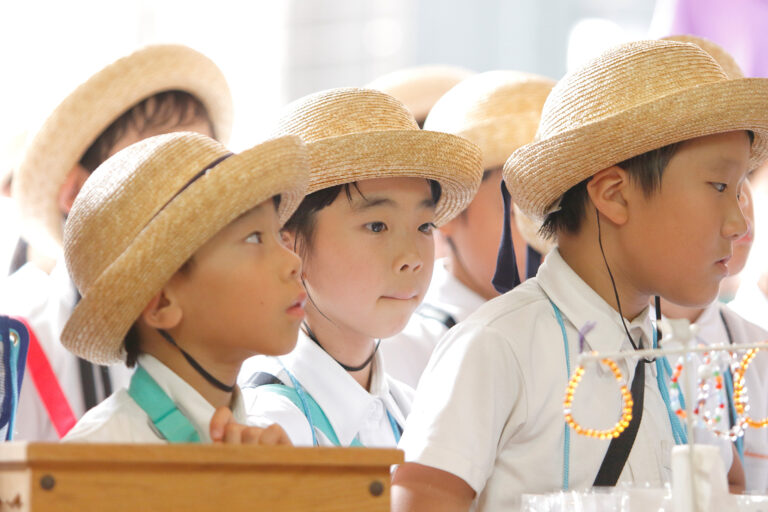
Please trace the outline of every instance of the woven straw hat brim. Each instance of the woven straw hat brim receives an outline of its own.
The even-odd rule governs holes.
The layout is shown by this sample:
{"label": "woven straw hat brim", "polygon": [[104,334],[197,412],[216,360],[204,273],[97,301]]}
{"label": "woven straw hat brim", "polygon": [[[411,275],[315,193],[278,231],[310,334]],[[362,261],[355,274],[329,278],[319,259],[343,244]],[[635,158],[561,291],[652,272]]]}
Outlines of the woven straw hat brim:
{"label": "woven straw hat brim", "polygon": [[126,333],[152,298],[199,248],[234,219],[275,195],[281,195],[279,214],[281,222],[287,220],[303,199],[306,188],[309,164],[306,149],[298,137],[289,136],[269,141],[222,161],[204,176],[193,182],[166,205],[144,228],[118,257],[88,286],[61,334],[63,345],[77,355],[97,364],[113,364],[124,360],[123,341]]}
{"label": "woven straw hat brim", "polygon": [[123,113],[141,101],[157,93],[172,90],[182,90],[198,98],[206,108],[212,121],[217,139],[226,143],[230,134],[233,112],[230,92],[222,72],[211,60],[198,52],[182,45],[158,45],[144,48],[107,66],[76,88],[46,119],[26,149],[24,158],[14,174],[13,193],[20,208],[22,236],[35,248],[54,257],[60,253],[62,241],[62,221],[57,202],[58,192],[67,174],[101,133]]}
{"label": "woven straw hat brim", "polygon": [[437,181],[441,186],[442,192],[436,208],[434,225],[441,226],[459,214],[471,201],[479,187],[482,176],[481,166],[482,158],[479,148],[474,144],[460,137],[443,133],[418,130],[389,130],[348,134],[307,143],[312,168],[307,194],[330,187],[368,179],[393,177],[419,177]]}
{"label": "woven straw hat brim", "polygon": [[528,217],[540,222],[568,189],[602,170],[634,156],[674,143],[702,136],[740,130],[751,130],[755,134],[750,165],[756,168],[768,155],[768,79],[739,79],[707,83],[676,92],[639,105],[608,117],[521,147],[510,156],[504,167],[504,178],[514,201]]}

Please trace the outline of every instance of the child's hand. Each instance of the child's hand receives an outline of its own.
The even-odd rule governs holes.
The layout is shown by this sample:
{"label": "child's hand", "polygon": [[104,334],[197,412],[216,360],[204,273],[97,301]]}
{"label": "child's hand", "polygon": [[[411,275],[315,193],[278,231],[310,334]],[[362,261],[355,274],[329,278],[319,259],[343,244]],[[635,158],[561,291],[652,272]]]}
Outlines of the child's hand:
{"label": "child's hand", "polygon": [[210,423],[210,435],[213,443],[240,444],[281,445],[292,445],[291,441],[283,429],[277,424],[273,424],[265,428],[243,425],[236,422],[231,411],[228,407],[222,406],[215,411]]}

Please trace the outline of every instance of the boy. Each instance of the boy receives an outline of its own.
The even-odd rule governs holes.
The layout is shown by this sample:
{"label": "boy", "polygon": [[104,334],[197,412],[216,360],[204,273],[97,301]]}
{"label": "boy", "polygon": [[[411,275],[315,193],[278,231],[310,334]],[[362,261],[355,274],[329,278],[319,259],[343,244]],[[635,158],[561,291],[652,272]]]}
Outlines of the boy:
{"label": "boy", "polygon": [[[67,267],[82,296],[62,332],[62,344],[79,356],[98,364],[125,363],[136,368],[128,389],[123,388],[86,413],[64,439],[69,442],[188,442],[231,441],[232,429],[208,429],[216,408],[229,408],[237,425],[246,421],[242,397],[235,381],[243,360],[255,354],[284,355],[294,347],[306,297],[299,280],[300,259],[282,244],[279,229],[300,203],[307,185],[309,169],[306,149],[298,136],[274,139],[238,154],[231,154],[224,146],[200,134],[176,133],[154,137],[130,146],[105,162],[87,182],[74,204],[65,229],[64,244]],[[287,443],[285,433],[274,428],[265,441]]]}
{"label": "boy", "polygon": [[175,45],[159,45],[147,47],[116,61],[91,77],[68,95],[48,117],[32,140],[13,178],[13,194],[21,211],[22,234],[30,249],[57,263],[51,274],[29,262],[1,284],[0,313],[25,317],[32,329],[31,340],[40,344],[41,361],[30,360],[30,372],[22,388],[18,412],[17,439],[47,441],[59,440],[83,413],[111,394],[112,390],[127,382],[130,374],[123,368],[99,368],[73,356],[60,345],[60,332],[78,299],[61,257],[62,226],[79,189],[97,167],[111,155],[132,143],[150,136],[173,131],[195,131],[224,140],[228,138],[231,124],[232,106],[226,81],[217,66],[206,57],[187,47]]}
{"label": "boy", "polygon": [[[661,486],[670,479],[670,452],[675,439],[683,443],[679,423],[659,392],[652,365],[631,359],[616,361],[622,383],[633,390],[632,422],[616,442],[576,434],[564,423],[563,396],[584,336],[584,350],[603,352],[650,347],[655,337],[648,306],[651,295],[661,295],[676,303],[704,305],[712,301],[726,272],[733,244],[747,229],[738,199],[748,170],[765,157],[768,116],[760,106],[768,95],[768,80],[730,80],[712,58],[693,44],[643,40],[614,48],[558,82],[546,102],[536,141],[517,150],[505,164],[504,177],[515,203],[533,219],[544,219],[543,232],[555,235],[559,247],[548,255],[536,277],[482,307],[442,340],[423,375],[402,442],[407,461],[394,475],[393,510],[469,510],[519,509],[521,494],[615,484],[618,479]],[[613,372],[589,366],[572,409],[572,416],[586,428],[610,428],[621,414],[622,402]]]}
{"label": "boy", "polygon": [[[381,350],[391,375],[415,388],[434,348],[440,338],[450,327],[464,320],[484,302],[499,295],[491,284],[495,267],[503,217],[503,205],[499,190],[502,180],[502,167],[507,158],[519,147],[533,140],[543,104],[554,82],[546,78],[516,71],[492,71],[469,77],[454,87],[435,104],[425,123],[425,129],[459,135],[477,144],[483,153],[484,174],[478,193],[468,207],[454,219],[439,228],[436,238],[437,252],[447,256],[436,261],[431,283],[424,301],[401,333],[382,342]],[[517,254],[525,254],[526,244],[516,226],[512,223],[512,236]],[[525,275],[526,258],[518,258],[519,275]]]}
{"label": "boy", "polygon": [[[674,304],[662,298],[660,303],[663,315],[670,318],[685,318],[698,327],[697,343],[706,345],[733,344],[749,344],[768,340],[768,331],[748,321],[717,299],[705,307],[688,307]],[[764,458],[768,453],[768,432],[764,429],[748,428],[741,439],[737,440],[735,445],[744,468],[746,491],[764,494],[768,486],[768,466]],[[747,263],[755,233],[754,195],[750,184],[760,170],[752,170],[744,187],[741,197],[743,212],[747,221],[748,229],[733,245],[733,253],[728,265],[729,277],[721,283],[720,296],[727,282],[737,278]],[[768,374],[768,354],[759,351],[745,376],[750,397],[750,416],[754,418],[764,418],[768,411],[765,392],[766,378]],[[731,79],[744,78],[743,73],[731,55],[713,42],[695,36],[675,35],[663,39],[696,44],[714,58]],[[726,414],[722,414],[717,426],[720,431],[729,431],[731,414],[736,414],[733,410]],[[734,408],[731,393],[724,396],[729,409]],[[710,400],[715,407],[721,398],[717,393]],[[728,379],[733,379],[725,370],[723,374]]]}

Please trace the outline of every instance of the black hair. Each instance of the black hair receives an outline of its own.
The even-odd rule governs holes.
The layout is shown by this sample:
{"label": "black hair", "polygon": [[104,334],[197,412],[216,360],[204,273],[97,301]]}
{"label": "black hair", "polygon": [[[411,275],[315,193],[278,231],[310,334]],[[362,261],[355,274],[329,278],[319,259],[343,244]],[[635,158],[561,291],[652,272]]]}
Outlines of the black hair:
{"label": "black hair", "polygon": [[[364,198],[356,182],[326,188],[310,194],[305,197],[296,211],[286,223],[282,229],[294,233],[295,237],[294,249],[303,259],[311,245],[316,223],[316,213],[330,205],[335,201],[339,194],[343,189],[348,200],[352,201],[352,187]],[[433,180],[427,180],[430,186],[431,198],[435,205],[439,202],[442,192],[440,184]]]}
{"label": "black hair", "polygon": [[[640,185],[646,197],[650,197],[661,188],[662,178],[664,171],[672,158],[686,141],[681,141],[632,157],[615,165],[627,171],[631,181]],[[578,233],[585,215],[588,200],[587,185],[591,177],[568,189],[562,196],[558,210],[547,215],[538,233],[545,238],[552,239],[558,232],[573,233]],[[747,130],[750,143],[754,142],[754,132]]]}
{"label": "black hair", "polygon": [[179,90],[171,90],[158,93],[143,100],[126,111],[101,133],[81,157],[80,163],[88,172],[92,172],[106,160],[115,144],[130,128],[134,128],[137,132],[142,133],[149,129],[171,125],[177,126],[189,123],[195,120],[207,121],[212,134],[216,135],[209,115],[204,105],[192,94]]}

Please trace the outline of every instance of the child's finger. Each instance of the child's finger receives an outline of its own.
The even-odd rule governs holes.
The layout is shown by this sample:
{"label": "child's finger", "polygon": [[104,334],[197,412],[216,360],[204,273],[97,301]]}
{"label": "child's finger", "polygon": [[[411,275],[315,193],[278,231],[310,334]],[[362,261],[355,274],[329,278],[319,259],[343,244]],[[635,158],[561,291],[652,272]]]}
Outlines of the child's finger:
{"label": "child's finger", "polygon": [[260,444],[267,445],[292,445],[291,441],[282,427],[276,423],[264,428],[261,434]]}
{"label": "child's finger", "polygon": [[210,436],[213,442],[222,442],[226,425],[234,421],[233,415],[230,409],[225,406],[217,408],[211,419],[209,428]]}
{"label": "child's finger", "polygon": [[242,444],[260,444],[262,434],[264,430],[258,427],[246,427],[242,432]]}
{"label": "child's finger", "polygon": [[226,424],[224,431],[224,443],[229,444],[242,444],[242,435],[244,429],[248,428],[243,425],[233,422]]}

